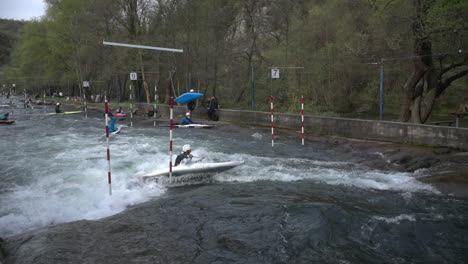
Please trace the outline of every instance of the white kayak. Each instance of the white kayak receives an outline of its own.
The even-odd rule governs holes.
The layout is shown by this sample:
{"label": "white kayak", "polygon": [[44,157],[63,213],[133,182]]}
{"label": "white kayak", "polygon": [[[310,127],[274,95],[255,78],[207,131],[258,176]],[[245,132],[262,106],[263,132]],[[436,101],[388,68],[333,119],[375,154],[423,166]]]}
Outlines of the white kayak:
{"label": "white kayak", "polygon": [[[115,135],[120,133],[121,129],[122,126],[118,126],[117,129],[112,132],[109,132],[109,136]],[[103,135],[106,136],[106,134]]]}
{"label": "white kayak", "polygon": [[109,133],[113,135],[120,133],[121,129],[122,126],[118,126],[116,130],[112,132]]}
{"label": "white kayak", "polygon": [[[185,181],[196,181],[203,180],[203,178],[211,177],[216,173],[228,170],[238,166],[244,163],[244,161],[231,161],[229,162],[195,163],[188,165],[180,165],[172,168],[172,180],[176,182]],[[141,176],[144,181],[155,181],[163,184],[169,182],[169,167],[164,169],[158,170]]]}
{"label": "white kayak", "polygon": [[215,125],[199,124],[187,124],[185,125],[174,125],[175,128],[211,128],[215,127]]}

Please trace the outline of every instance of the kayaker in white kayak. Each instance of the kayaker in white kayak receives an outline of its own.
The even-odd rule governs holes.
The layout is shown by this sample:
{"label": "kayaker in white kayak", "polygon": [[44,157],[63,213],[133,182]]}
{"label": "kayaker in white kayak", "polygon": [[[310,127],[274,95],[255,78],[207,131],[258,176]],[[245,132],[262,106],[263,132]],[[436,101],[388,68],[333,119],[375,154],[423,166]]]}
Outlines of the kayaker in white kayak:
{"label": "kayaker in white kayak", "polygon": [[115,131],[115,118],[113,114],[109,112],[108,115],[110,119],[109,124],[108,122],[108,127],[109,133],[111,133]]}
{"label": "kayaker in white kayak", "polygon": [[192,158],[193,156],[191,153],[191,146],[188,144],[187,144],[182,147],[183,152],[176,157],[175,164],[174,166],[178,166],[181,163],[185,165],[189,164],[192,162]]}
{"label": "kayaker in white kayak", "polygon": [[190,112],[187,112],[185,117],[182,119],[181,124],[183,125],[192,124],[196,124],[196,122],[195,122],[191,119],[191,115]]}

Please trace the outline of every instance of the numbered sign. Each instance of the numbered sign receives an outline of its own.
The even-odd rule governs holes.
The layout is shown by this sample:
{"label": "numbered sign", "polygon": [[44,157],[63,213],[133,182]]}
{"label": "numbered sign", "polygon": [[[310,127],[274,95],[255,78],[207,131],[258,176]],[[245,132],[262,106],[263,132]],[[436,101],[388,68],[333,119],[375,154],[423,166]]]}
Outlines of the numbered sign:
{"label": "numbered sign", "polygon": [[273,79],[280,78],[279,71],[279,69],[271,69],[271,78]]}
{"label": "numbered sign", "polygon": [[137,80],[137,73],[135,72],[131,72],[130,75],[130,80]]}
{"label": "numbered sign", "polygon": [[89,88],[89,81],[83,81],[83,87],[87,88],[88,86]]}

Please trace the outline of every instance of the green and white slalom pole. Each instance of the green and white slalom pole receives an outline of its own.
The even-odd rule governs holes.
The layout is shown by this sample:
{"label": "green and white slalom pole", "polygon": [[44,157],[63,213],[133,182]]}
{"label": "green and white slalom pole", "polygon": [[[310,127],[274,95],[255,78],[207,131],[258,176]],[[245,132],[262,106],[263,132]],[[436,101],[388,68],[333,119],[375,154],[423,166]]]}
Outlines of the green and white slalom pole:
{"label": "green and white slalom pole", "polygon": [[154,109],[154,116],[153,114],[154,120],[154,127],[156,127],[157,110],[158,95],[157,94],[157,85],[155,85],[155,96],[154,100],[155,98]]}
{"label": "green and white slalom pole", "polygon": [[274,97],[272,96],[270,96],[271,115],[271,132],[272,136],[271,137],[272,143],[272,147],[274,147]]}
{"label": "green and white slalom pole", "polygon": [[132,85],[130,85],[130,96],[129,94],[130,100],[130,117],[131,119],[130,126],[133,127],[133,109],[132,94]]}
{"label": "green and white slalom pole", "polygon": [[302,95],[301,100],[301,131],[302,145],[304,145],[305,134],[304,133],[304,98]]}

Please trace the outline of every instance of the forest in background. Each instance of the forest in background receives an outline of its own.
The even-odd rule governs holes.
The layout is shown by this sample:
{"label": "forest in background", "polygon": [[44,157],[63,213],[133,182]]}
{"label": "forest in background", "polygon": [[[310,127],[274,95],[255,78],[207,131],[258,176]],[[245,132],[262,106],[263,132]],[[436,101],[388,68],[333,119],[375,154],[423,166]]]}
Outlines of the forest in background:
{"label": "forest in background", "polygon": [[[461,104],[468,104],[468,73],[467,30],[468,1],[456,0],[228,0],[46,0],[47,12],[40,20],[28,21],[21,29],[17,40],[10,34],[11,48],[4,49],[4,42],[0,43],[1,83],[15,83],[18,90],[40,95],[45,91],[49,95],[59,91],[69,96],[80,96],[84,90],[89,98],[92,94],[105,94],[113,101],[129,101],[129,72],[139,72],[136,101],[152,103],[157,86],[160,102],[168,102],[169,96],[176,96],[192,88],[209,98],[214,95],[218,97],[223,108],[252,110],[252,93],[254,84],[255,111],[267,111],[269,107],[269,95],[275,96],[275,111],[298,113],[300,108],[300,97],[304,95],[306,114],[378,118],[380,71],[384,65],[385,119],[419,123],[427,122],[431,116],[457,111]],[[107,41],[183,49],[184,53],[174,53],[105,46],[101,44],[103,40]],[[271,67],[280,68],[280,79],[271,79]],[[81,85],[84,80],[90,81],[91,87],[84,89]],[[5,26],[0,26],[2,35],[6,34]]]}
{"label": "forest in background", "polygon": [[0,66],[7,64],[9,61],[11,53],[14,43],[16,43],[18,39],[20,29],[25,25],[25,21],[20,21],[4,19],[0,19]]}

